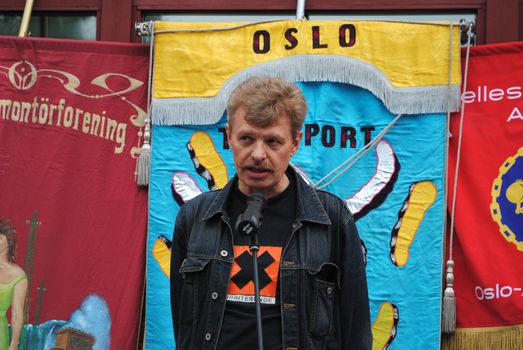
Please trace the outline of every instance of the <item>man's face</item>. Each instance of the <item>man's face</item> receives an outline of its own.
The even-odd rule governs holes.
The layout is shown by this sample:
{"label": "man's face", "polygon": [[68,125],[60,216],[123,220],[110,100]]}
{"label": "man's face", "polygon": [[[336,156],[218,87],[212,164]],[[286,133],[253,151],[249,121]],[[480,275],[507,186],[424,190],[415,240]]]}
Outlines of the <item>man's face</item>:
{"label": "man's face", "polygon": [[244,109],[240,107],[233,116],[231,123],[225,126],[229,144],[233,152],[234,163],[239,180],[239,188],[241,192],[247,195],[258,192],[263,194],[267,197],[271,197],[283,191],[290,184],[285,172],[288,166],[290,158],[298,149],[302,135],[301,131],[296,139],[292,135],[290,125],[290,117],[286,115],[281,115],[276,122],[266,127],[258,127],[248,123],[245,119],[246,113]]}

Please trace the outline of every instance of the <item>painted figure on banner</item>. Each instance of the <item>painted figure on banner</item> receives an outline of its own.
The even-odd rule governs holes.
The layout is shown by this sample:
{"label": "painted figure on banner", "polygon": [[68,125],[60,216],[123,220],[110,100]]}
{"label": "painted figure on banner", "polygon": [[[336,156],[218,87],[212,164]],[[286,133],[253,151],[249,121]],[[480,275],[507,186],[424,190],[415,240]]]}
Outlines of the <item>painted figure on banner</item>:
{"label": "painted figure on banner", "polygon": [[[0,349],[14,350],[18,349],[23,322],[24,304],[26,296],[28,284],[26,275],[22,268],[15,263],[16,237],[16,229],[9,221],[0,219]],[[11,307],[11,333],[9,329],[6,313]]]}
{"label": "painted figure on banner", "polygon": [[[208,143],[206,133],[195,133],[187,146],[199,174],[206,178],[210,188],[216,186],[215,190],[197,195],[185,202],[178,213],[173,237],[170,269],[171,301],[176,348],[181,350],[206,348],[225,349],[258,348],[255,302],[254,269],[248,235],[243,233],[238,223],[254,198],[266,197],[266,203],[261,211],[263,218],[258,229],[258,267],[263,341],[266,349],[296,348],[305,349],[372,349],[372,337],[365,266],[361,242],[352,215],[343,200],[328,192],[313,189],[289,162],[298,150],[302,136],[301,130],[307,110],[306,100],[298,87],[281,79],[253,77],[238,85],[229,98],[227,109],[228,121],[225,128],[228,144],[232,152],[236,174],[230,181],[221,181],[228,178],[223,162],[207,162],[215,158],[215,148],[199,147]],[[186,173],[178,173],[172,183],[183,182],[188,192],[201,192]],[[158,242],[155,258],[160,262],[166,249]],[[177,193],[186,200],[190,193]]]}

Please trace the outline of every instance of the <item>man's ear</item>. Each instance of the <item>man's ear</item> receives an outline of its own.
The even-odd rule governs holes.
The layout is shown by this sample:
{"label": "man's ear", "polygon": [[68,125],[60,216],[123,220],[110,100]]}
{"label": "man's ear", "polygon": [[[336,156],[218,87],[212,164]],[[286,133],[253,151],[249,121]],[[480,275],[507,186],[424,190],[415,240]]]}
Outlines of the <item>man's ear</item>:
{"label": "man's ear", "polygon": [[293,144],[292,155],[296,154],[299,148],[301,140],[303,135],[301,130],[300,130],[297,136],[293,140]]}
{"label": "man's ear", "polygon": [[230,145],[230,128],[229,123],[226,123],[225,127],[225,131],[227,140],[227,144]]}

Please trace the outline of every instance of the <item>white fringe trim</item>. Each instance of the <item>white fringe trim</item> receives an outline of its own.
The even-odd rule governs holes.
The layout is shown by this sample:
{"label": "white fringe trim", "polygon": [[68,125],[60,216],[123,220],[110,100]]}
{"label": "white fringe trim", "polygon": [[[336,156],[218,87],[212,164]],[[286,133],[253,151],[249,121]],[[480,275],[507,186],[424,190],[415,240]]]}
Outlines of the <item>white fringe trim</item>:
{"label": "white fringe trim", "polygon": [[391,113],[398,114],[415,114],[434,113],[454,112],[459,109],[460,95],[460,84],[451,85],[450,102],[448,85],[401,88],[394,87],[383,73],[371,64],[362,61],[357,59],[333,55],[296,55],[262,63],[252,66],[238,72],[224,83],[217,96],[206,98],[152,98],[151,110],[154,124],[160,125],[215,124],[221,119],[225,110],[229,96],[236,86],[252,76],[259,76],[280,77],[289,81],[298,82],[318,82],[325,81],[345,83],[361,87],[369,90],[384,103]]}

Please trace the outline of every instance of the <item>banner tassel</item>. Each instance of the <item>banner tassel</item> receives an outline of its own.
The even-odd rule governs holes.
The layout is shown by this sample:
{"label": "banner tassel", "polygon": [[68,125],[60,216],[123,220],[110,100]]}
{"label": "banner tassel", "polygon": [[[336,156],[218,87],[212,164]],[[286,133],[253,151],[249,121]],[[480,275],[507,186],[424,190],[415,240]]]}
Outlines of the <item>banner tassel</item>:
{"label": "banner tassel", "polygon": [[145,121],[144,141],[140,150],[140,155],[138,161],[138,175],[137,184],[140,186],[148,186],[149,184],[150,169],[151,159],[151,134],[150,121],[148,117]]}
{"label": "banner tassel", "polygon": [[442,333],[447,334],[453,334],[456,328],[456,308],[455,293],[453,288],[454,278],[453,270],[454,264],[453,260],[447,260],[446,281],[446,287],[444,293],[442,311]]}

